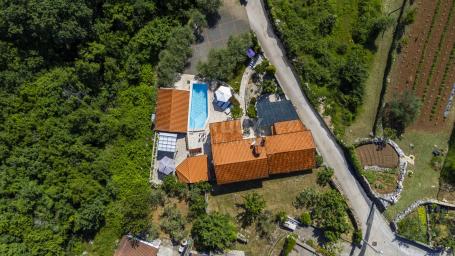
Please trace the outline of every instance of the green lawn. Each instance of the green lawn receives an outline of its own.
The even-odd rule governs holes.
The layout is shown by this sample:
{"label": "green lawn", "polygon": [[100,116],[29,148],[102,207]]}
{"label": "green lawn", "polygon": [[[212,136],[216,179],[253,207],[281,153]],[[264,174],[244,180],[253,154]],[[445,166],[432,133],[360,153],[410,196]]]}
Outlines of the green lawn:
{"label": "green lawn", "polygon": [[319,191],[327,190],[329,187],[322,188],[316,184],[317,174],[316,176],[317,171],[311,171],[300,174],[286,177],[274,178],[262,181],[262,187],[249,188],[239,192],[226,193],[221,195],[209,196],[209,211],[218,211],[232,215],[230,216],[235,216],[240,212],[236,205],[243,202],[243,196],[252,192],[256,192],[264,197],[267,203],[267,209],[275,213],[282,211],[288,212],[287,214],[296,216],[301,212],[294,208],[292,204],[297,195],[305,189],[305,188],[312,187]]}
{"label": "green lawn", "polygon": [[[440,172],[433,169],[430,164],[434,147],[434,145],[447,149],[449,136],[448,134],[440,133],[431,133],[408,130],[402,139],[396,141],[407,155],[412,154],[415,156],[415,166],[409,165],[408,170],[413,170],[413,175],[405,177],[404,185],[404,189],[397,204],[390,206],[386,211],[386,215],[390,220],[398,213],[402,211],[413,202],[419,199],[426,198],[437,198],[439,187],[439,180]],[[414,149],[410,148],[410,143],[414,144]]]}
{"label": "green lawn", "polygon": [[[376,41],[377,50],[372,59],[370,66],[369,75],[365,85],[364,103],[360,108],[356,118],[352,124],[345,129],[345,138],[347,142],[352,143],[358,138],[368,137],[373,128],[381,93],[383,82],[383,78],[389,50],[392,42],[394,28],[392,27],[381,35],[379,35]],[[400,7],[403,0],[385,0],[383,5],[384,11],[388,13]],[[397,17],[399,13],[395,12],[393,17]],[[340,3],[344,1],[336,1]]]}

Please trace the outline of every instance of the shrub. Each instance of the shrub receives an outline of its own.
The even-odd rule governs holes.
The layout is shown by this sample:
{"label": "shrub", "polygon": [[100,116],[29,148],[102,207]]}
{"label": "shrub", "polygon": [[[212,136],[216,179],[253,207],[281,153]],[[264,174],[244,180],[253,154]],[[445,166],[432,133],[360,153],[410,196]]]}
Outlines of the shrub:
{"label": "shrub", "polygon": [[412,8],[407,10],[405,15],[402,21],[403,24],[405,25],[409,25],[413,23],[414,23],[416,16],[416,8]]}
{"label": "shrub", "polygon": [[286,212],[282,211],[279,211],[275,216],[275,222],[280,223],[284,223],[286,221],[287,217],[287,216]]}
{"label": "shrub", "polygon": [[323,170],[318,172],[317,175],[317,181],[318,185],[322,186],[326,186],[331,179],[332,175],[333,175],[334,171],[333,169],[329,167],[325,167]]}
{"label": "shrub", "polygon": [[320,167],[323,163],[323,157],[321,155],[317,154],[316,155],[316,167]]}
{"label": "shrub", "polygon": [[241,118],[243,116],[243,112],[242,108],[238,105],[233,105],[233,107],[231,109],[231,114],[232,118],[237,119]]}
{"label": "shrub", "polygon": [[151,192],[150,198],[151,198],[150,200],[152,208],[155,208],[160,205],[164,205],[166,199],[166,195],[163,190],[159,189],[153,189]]}
{"label": "shrub", "polygon": [[261,83],[262,93],[265,94],[271,94],[276,92],[277,90],[277,85],[275,81],[276,80],[270,79],[263,79],[265,80]]}
{"label": "shrub", "polygon": [[185,197],[187,190],[187,186],[184,184],[178,181],[176,176],[174,175],[168,175],[163,179],[162,189],[166,192],[168,196],[181,198]]}
{"label": "shrub", "polygon": [[164,211],[162,215],[161,223],[161,227],[165,233],[166,233],[175,241],[179,241],[184,238],[183,232],[185,223],[183,218],[181,214],[174,203],[174,205],[165,207]]}
{"label": "shrub", "polygon": [[260,214],[257,220],[256,229],[259,234],[260,237],[263,238],[270,239],[273,231],[275,227],[275,225],[273,222],[273,217],[271,212],[269,211],[265,211],[261,214]]}
{"label": "shrub", "polygon": [[286,256],[290,254],[290,253],[293,249],[295,246],[297,242],[297,235],[295,234],[291,234],[287,236],[283,247],[282,254],[282,255]]}
{"label": "shrub", "polygon": [[304,212],[300,217],[300,221],[303,225],[307,226],[311,225],[311,216],[309,212]]}
{"label": "shrub", "polygon": [[247,116],[251,118],[257,118],[257,114],[256,107],[253,105],[249,105],[247,111]]}
{"label": "shrub", "polygon": [[352,243],[355,245],[360,245],[362,241],[363,237],[361,229],[358,229],[354,231],[352,237]]}

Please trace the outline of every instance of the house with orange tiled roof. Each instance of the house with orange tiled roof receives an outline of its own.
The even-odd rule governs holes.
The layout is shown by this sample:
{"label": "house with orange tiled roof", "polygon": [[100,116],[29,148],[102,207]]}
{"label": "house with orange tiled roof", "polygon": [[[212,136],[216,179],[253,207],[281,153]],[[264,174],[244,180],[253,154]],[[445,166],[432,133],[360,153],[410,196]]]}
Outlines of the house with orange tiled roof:
{"label": "house with orange tiled roof", "polygon": [[180,133],[186,133],[188,125],[188,116],[189,108],[190,92],[186,90],[173,89],[167,88],[162,88],[158,90],[157,99],[156,109],[155,126],[155,130],[163,132]]}
{"label": "house with orange tiled roof", "polygon": [[316,154],[316,147],[311,133],[299,120],[295,120],[275,123],[272,128],[273,134],[262,138],[250,138],[244,139],[241,130],[241,125],[239,120],[228,121],[210,124],[213,165],[217,183],[223,184],[267,178],[271,175],[278,174],[295,172],[314,168],[316,164],[315,158]]}

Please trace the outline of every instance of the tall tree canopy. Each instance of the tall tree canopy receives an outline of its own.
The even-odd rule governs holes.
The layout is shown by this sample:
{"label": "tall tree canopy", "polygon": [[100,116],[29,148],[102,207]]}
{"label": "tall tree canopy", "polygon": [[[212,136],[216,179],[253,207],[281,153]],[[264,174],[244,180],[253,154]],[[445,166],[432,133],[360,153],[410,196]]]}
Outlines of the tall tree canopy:
{"label": "tall tree canopy", "polygon": [[[149,120],[154,108],[158,64],[167,51],[178,51],[183,53],[178,60],[179,66],[172,71],[178,72],[188,58],[194,31],[189,26],[188,9],[206,15],[219,1],[210,1],[206,4],[198,0],[173,1],[63,0],[22,1],[0,0],[0,255],[80,255],[86,250],[95,255],[112,255],[116,239],[127,232],[144,237],[152,228],[148,218],[153,197],[148,182],[152,137]],[[175,32],[186,41],[175,41]]]}

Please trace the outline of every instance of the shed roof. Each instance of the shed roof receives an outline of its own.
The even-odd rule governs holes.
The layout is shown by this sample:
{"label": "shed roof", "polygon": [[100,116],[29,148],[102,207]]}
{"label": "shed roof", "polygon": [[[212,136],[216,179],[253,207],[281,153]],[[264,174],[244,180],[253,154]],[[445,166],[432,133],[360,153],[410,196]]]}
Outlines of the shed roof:
{"label": "shed roof", "polygon": [[190,157],[185,159],[181,164],[177,166],[177,170],[176,173],[180,181],[186,183],[194,183],[204,181],[208,181],[208,159],[207,155],[198,155],[200,156]]}
{"label": "shed roof", "polygon": [[229,120],[231,121],[218,122],[214,123],[210,123],[209,128],[210,126],[210,131],[211,143],[214,144],[229,142],[233,141],[242,140],[243,138],[240,120]]}
{"label": "shed roof", "polygon": [[288,121],[278,122],[273,125],[274,130],[274,134],[278,135],[280,134],[289,133],[298,132],[302,131],[307,130],[306,128],[300,120],[290,120],[292,121]]}
{"label": "shed roof", "polygon": [[158,96],[156,108],[156,113],[155,130],[162,131],[172,132],[183,133],[187,132],[188,123],[189,101],[190,92],[185,90],[171,89],[163,89],[158,89]]}
{"label": "shed roof", "polygon": [[159,249],[151,245],[152,244],[145,243],[139,240],[134,241],[134,242],[130,240],[127,236],[123,236],[114,254],[114,256],[157,256]]}

